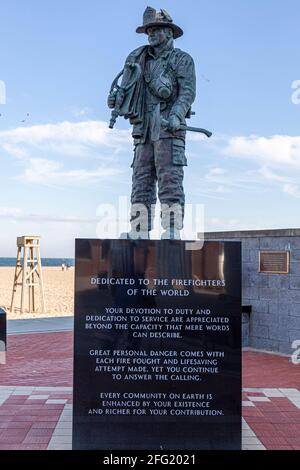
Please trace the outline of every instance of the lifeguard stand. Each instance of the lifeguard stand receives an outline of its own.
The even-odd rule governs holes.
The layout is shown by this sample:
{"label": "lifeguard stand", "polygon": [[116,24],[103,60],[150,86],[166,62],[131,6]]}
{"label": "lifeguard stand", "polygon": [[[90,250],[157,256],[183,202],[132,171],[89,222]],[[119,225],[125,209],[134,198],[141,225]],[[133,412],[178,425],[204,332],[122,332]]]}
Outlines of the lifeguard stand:
{"label": "lifeguard stand", "polygon": [[[39,287],[40,291],[40,309],[41,313],[45,313],[45,308],[43,282],[40,249],[40,236],[23,236],[17,238],[17,257],[14,280],[10,312],[13,312],[15,294],[19,285],[21,288],[21,313],[24,313],[26,300],[26,292],[28,292],[28,300],[29,312],[36,312],[36,296],[35,298],[36,291],[35,287]],[[22,249],[23,251],[23,258],[22,255]]]}

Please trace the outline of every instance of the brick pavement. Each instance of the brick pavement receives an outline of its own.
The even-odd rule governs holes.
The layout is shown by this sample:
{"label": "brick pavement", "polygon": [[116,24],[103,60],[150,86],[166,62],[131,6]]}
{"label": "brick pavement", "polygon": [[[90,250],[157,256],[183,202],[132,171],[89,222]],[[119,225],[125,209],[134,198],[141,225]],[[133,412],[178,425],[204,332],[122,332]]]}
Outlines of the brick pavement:
{"label": "brick pavement", "polygon": [[[289,450],[300,450],[300,391],[295,388],[266,388],[262,389],[254,388],[244,388],[242,396],[243,417],[257,438],[266,449]],[[243,440],[244,448],[250,449],[255,447],[253,442],[244,435]]]}
{"label": "brick pavement", "polygon": [[72,406],[72,387],[58,387],[0,386],[0,450],[46,450],[49,446],[50,442],[57,427],[58,422],[65,413],[70,416],[69,421],[71,425],[71,416],[69,411]]}
{"label": "brick pavement", "polygon": [[258,352],[247,351],[247,352],[243,354],[243,386],[246,387],[276,388],[280,387],[292,388],[296,388],[300,389],[300,365],[295,365],[290,362],[288,357]]}
{"label": "brick pavement", "polygon": [[[19,450],[71,449],[72,423],[72,351],[73,341],[71,332],[61,332],[57,333],[40,333],[21,335],[12,335],[8,337],[8,363],[0,366],[0,449]],[[259,449],[300,450],[300,365],[293,365],[286,357],[246,351],[243,355],[243,391],[242,395],[243,415],[243,449]]]}
{"label": "brick pavement", "polygon": [[72,356],[73,340],[73,336],[72,332],[60,332],[56,333],[41,333],[10,335],[8,336],[7,355],[7,365],[0,365],[0,385],[55,386],[72,386],[72,373],[73,361]]}

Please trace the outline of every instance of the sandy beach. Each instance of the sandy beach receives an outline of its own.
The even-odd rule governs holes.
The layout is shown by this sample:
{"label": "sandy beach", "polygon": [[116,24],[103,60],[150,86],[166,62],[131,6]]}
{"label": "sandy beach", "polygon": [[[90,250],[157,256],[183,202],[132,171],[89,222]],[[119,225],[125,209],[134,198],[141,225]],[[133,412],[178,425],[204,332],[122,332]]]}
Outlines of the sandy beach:
{"label": "sandy beach", "polygon": [[[20,314],[20,300],[21,286],[18,286],[18,290],[15,299],[15,307],[12,313],[9,309],[11,300],[15,267],[0,267],[0,307],[4,307],[7,311],[8,319],[33,318],[37,318],[55,316],[68,316],[73,315],[74,289],[74,267],[64,271],[59,267],[44,267],[43,271],[46,312],[43,314],[38,311],[36,313],[28,312]],[[37,292],[36,296],[37,300],[37,307],[39,307],[39,288],[36,286]],[[25,306],[28,311],[28,299]]]}

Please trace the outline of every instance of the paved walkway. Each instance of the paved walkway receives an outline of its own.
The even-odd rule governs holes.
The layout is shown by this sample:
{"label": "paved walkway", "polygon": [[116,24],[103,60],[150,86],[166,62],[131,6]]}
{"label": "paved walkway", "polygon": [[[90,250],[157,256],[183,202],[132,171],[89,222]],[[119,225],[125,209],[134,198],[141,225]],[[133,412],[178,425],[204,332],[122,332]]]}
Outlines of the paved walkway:
{"label": "paved walkway", "polygon": [[250,450],[259,447],[258,439],[266,449],[279,450],[300,450],[300,391],[295,388],[266,388],[262,389],[258,388],[243,388],[243,417],[253,433],[243,435],[243,447]]}
{"label": "paved walkway", "polygon": [[300,365],[293,365],[289,357],[287,357],[276,355],[249,351],[245,354],[243,354],[243,382],[246,387],[275,388],[281,387],[300,388]]}
{"label": "paved walkway", "polygon": [[60,332],[56,333],[46,333],[26,334],[8,335],[7,365],[0,365],[0,385],[19,386],[72,386],[72,369],[73,365],[72,360],[73,336],[72,332]]}
{"label": "paved walkway", "polygon": [[8,334],[22,334],[26,333],[49,332],[56,332],[73,330],[73,325],[74,319],[73,315],[68,317],[53,317],[47,318],[11,320],[7,320],[7,326]]}
{"label": "paved walkway", "polygon": [[0,450],[24,450],[71,449],[72,426],[72,387],[28,387],[0,386]]}
{"label": "paved walkway", "polygon": [[[8,364],[0,366],[0,449],[71,449],[72,423],[72,348],[73,344],[72,331],[28,334],[16,334],[8,336]],[[295,449],[300,450],[300,365],[294,365],[285,357],[246,351],[243,356],[243,449]]]}

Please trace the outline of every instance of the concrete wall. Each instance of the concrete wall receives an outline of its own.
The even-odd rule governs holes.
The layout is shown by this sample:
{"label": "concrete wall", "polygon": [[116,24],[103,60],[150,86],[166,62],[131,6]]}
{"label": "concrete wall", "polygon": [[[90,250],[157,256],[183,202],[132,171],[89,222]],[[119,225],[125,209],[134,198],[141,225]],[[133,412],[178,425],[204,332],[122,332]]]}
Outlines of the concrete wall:
{"label": "concrete wall", "polygon": [[[300,229],[288,229],[286,230],[274,230],[231,232],[217,232],[205,234],[205,240],[234,240],[242,242],[242,294],[243,304],[252,305],[252,312],[249,324],[249,338],[247,338],[247,318],[243,314],[243,344],[254,348],[290,354],[293,352],[292,345],[293,340],[300,340]],[[267,274],[258,272],[260,250],[290,250],[291,261],[289,274]]]}

